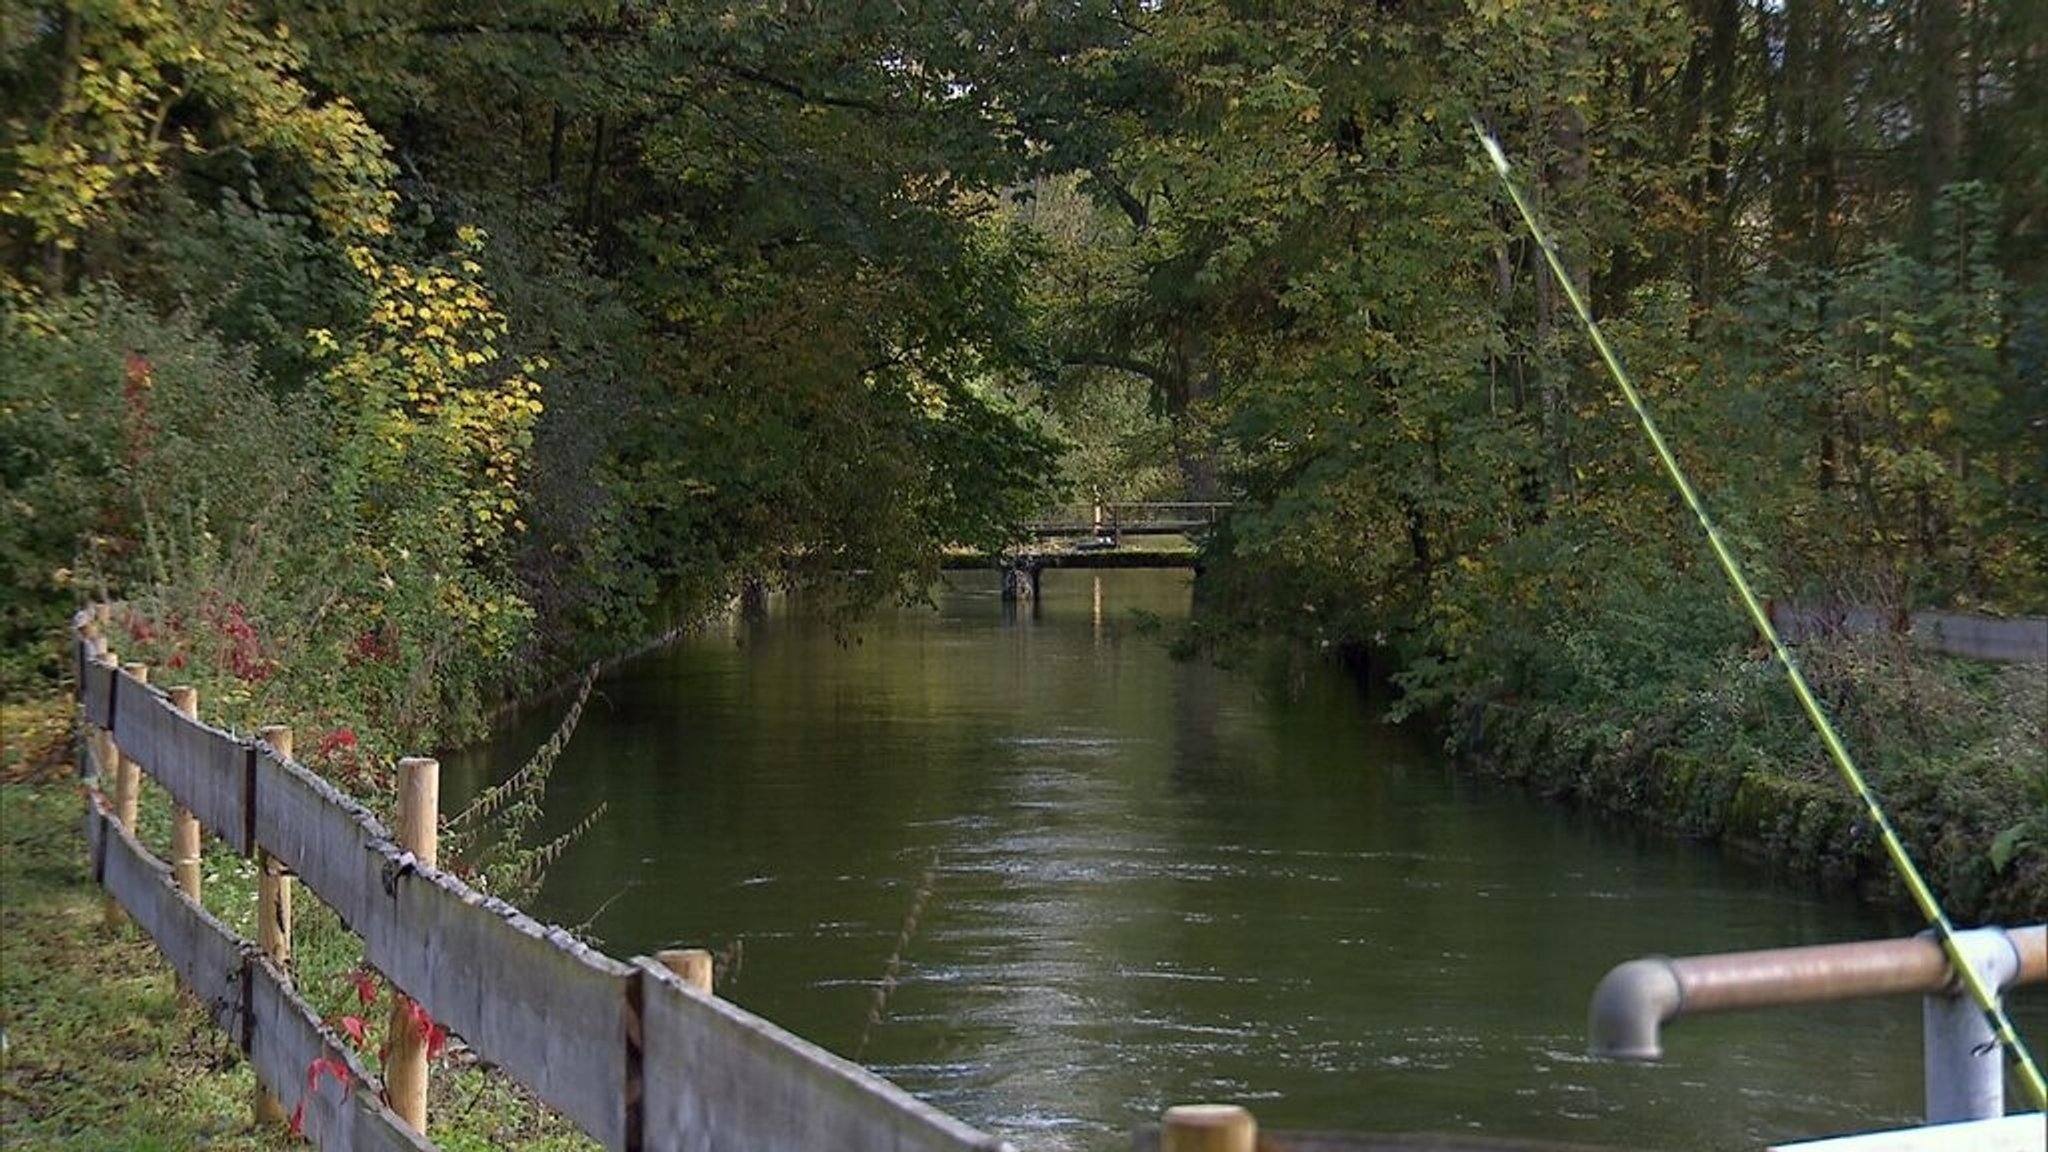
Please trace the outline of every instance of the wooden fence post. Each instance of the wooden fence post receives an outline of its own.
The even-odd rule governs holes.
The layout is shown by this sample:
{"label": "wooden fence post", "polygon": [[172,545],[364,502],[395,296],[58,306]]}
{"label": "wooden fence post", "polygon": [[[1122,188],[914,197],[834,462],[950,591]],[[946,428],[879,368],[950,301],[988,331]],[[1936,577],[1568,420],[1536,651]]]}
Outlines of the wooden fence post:
{"label": "wooden fence post", "polygon": [[[196,903],[202,900],[202,874],[201,867],[203,831],[197,818],[184,805],[176,805],[174,811],[171,834],[171,862],[174,875],[181,890]],[[167,695],[172,705],[188,718],[196,721],[198,717],[198,693],[194,686],[179,686],[168,689]]]}
{"label": "wooden fence post", "polygon": [[[93,764],[92,776],[96,786],[103,787],[109,782],[118,780],[117,747],[110,727],[101,726],[88,715],[87,721]],[[93,642],[96,663],[118,669],[118,655],[110,649],[103,635]],[[112,717],[101,717],[109,722]]]}
{"label": "wooden fence post", "polygon": [[[115,747],[113,763],[115,816],[126,830],[133,834],[139,810],[140,784],[140,764]],[[127,922],[127,916],[117,900],[111,894],[106,897],[104,922],[111,927]],[[121,671],[143,684],[148,683],[148,667],[140,663],[131,663],[119,666]]]}
{"label": "wooden fence post", "polygon": [[[117,819],[134,835],[139,809],[141,767],[139,763],[124,753],[117,753],[117,763],[115,801]],[[149,670],[146,664],[131,662],[121,666],[120,670],[143,685],[149,683]]]}
{"label": "wooden fence post", "polygon": [[[417,1024],[418,1011],[405,995],[394,988],[394,1003],[387,1033],[389,1049],[385,1063],[386,1092],[393,1111],[417,1131],[425,1135],[428,1080],[427,1037]],[[438,761],[426,758],[407,758],[399,761],[399,792],[397,816],[400,846],[411,852],[422,867],[438,867]]]}
{"label": "wooden fence post", "polygon": [[[288,972],[292,956],[292,885],[290,872],[265,849],[258,845],[258,942],[265,955],[283,972]],[[280,758],[289,761],[294,755],[293,729],[289,726],[273,725],[259,729],[258,738],[272,748]]]}
{"label": "wooden fence post", "polygon": [[[289,873],[279,861],[259,845],[257,849],[258,881],[257,925],[259,946],[264,954],[288,978],[292,952],[292,885]],[[258,1124],[283,1125],[289,1121],[280,1101],[259,1082],[255,1091],[254,1115]],[[259,730],[258,739],[268,744],[283,760],[292,760],[294,747],[293,730],[290,726],[272,725]]]}
{"label": "wooden fence post", "polygon": [[656,960],[676,975],[687,985],[707,995],[713,994],[713,960],[711,952],[704,949],[670,949],[657,952]]}
{"label": "wooden fence post", "polygon": [[78,635],[83,644],[83,659],[78,670],[80,677],[84,675],[85,665],[98,660],[106,647],[106,641],[99,625],[90,619],[86,619],[78,626]]}
{"label": "wooden fence post", "polygon": [[[89,792],[100,792],[105,777],[114,773],[115,744],[111,731],[96,723],[81,698],[81,738],[77,752],[79,760],[78,775]],[[96,613],[87,619],[82,631],[86,638],[85,658],[78,671],[82,689],[86,678],[94,667],[113,664],[117,658],[109,648]],[[108,923],[117,923],[110,910],[107,917]],[[87,806],[90,811],[94,801],[88,799]]]}
{"label": "wooden fence post", "polygon": [[1256,1122],[1249,1111],[1238,1105],[1194,1104],[1171,1106],[1163,1115],[1160,1148],[1161,1152],[1254,1152],[1257,1142]]}

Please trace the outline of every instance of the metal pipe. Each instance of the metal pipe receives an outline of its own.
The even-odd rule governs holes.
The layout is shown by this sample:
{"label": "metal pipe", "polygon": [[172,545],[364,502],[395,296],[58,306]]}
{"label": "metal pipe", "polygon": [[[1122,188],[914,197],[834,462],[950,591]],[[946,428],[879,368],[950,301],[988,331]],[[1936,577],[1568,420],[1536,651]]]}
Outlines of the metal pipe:
{"label": "metal pipe", "polygon": [[[2002,1116],[2005,1066],[1985,1011],[1966,996],[1937,939],[1924,935],[1906,939],[1679,958],[1654,957],[1629,961],[1612,969],[1595,990],[1588,1022],[1592,1053],[1607,1058],[1653,1060],[1661,1055],[1660,1027],[1682,1015],[1915,993],[1923,995],[1926,1119],[1931,1124]],[[2048,924],[2013,929],[1985,928],[1955,934],[1959,951],[1988,987],[1999,989],[2026,983],[2048,982]]]}
{"label": "metal pipe", "polygon": [[1592,1054],[1613,1059],[1654,1060],[1661,1057],[1660,1029],[1664,1022],[1680,1014],[1684,998],[1674,961],[1660,956],[1629,961],[1614,967],[1598,985],[1592,999],[1589,1027]]}
{"label": "metal pipe", "polygon": [[[1945,995],[1958,986],[1938,942],[1927,937],[1678,958],[1649,958],[1625,962],[1609,972],[1594,993],[1588,1026],[1594,1055],[1626,1059],[1655,1059],[1661,1055],[1660,1030],[1663,1023],[1683,1015],[1912,993]],[[1957,934],[1961,939],[1987,934],[2018,958],[2008,985],[2048,981],[2048,925],[2009,930],[1986,928]]]}
{"label": "metal pipe", "polygon": [[2019,954],[2020,973],[2015,979],[2015,983],[2048,981],[2048,924],[2035,926],[2009,930],[2008,935],[2012,940]]}
{"label": "metal pipe", "polygon": [[[1989,1019],[1971,998],[1951,992],[1923,997],[1925,1119],[1928,1125],[1997,1118],[2004,1115],[2004,1059]],[[1963,961],[1971,965],[1987,987],[2005,988],[2020,972],[2021,950],[2005,933],[1994,931],[1959,933],[1956,941]]]}

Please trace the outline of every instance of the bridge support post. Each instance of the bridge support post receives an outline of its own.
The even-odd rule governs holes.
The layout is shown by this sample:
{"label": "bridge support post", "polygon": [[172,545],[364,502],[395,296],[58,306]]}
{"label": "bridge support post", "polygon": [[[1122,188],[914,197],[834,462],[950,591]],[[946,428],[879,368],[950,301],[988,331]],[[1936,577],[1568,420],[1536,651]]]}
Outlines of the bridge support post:
{"label": "bridge support post", "polygon": [[767,586],[764,580],[758,576],[751,575],[743,578],[737,598],[737,604],[740,615],[747,620],[763,620],[767,614]]}
{"label": "bridge support post", "polygon": [[1016,602],[1022,600],[1036,600],[1040,594],[1043,566],[1028,558],[1019,557],[1006,561],[1002,569],[1002,597],[1005,602]]}

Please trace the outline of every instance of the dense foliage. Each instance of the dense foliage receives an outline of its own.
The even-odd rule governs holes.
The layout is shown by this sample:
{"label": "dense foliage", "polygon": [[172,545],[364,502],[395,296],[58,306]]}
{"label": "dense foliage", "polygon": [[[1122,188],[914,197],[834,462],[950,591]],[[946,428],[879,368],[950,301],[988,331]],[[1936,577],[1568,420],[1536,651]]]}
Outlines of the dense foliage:
{"label": "dense foliage", "polygon": [[[1414,709],[1525,705],[1647,774],[1642,732],[1705,732],[1696,695],[1744,657],[1745,630],[1474,145],[1472,118],[1497,132],[1729,533],[1769,594],[1790,599],[2039,612],[2048,601],[2048,13],[2032,0],[1663,0],[1619,5],[1507,0],[866,4],[717,2],[13,0],[0,7],[0,390],[8,678],[46,674],[35,638],[89,585],[147,604],[145,626],[212,660],[252,703],[320,686],[348,721],[408,739],[474,721],[479,701],[761,580],[812,589],[837,610],[922,593],[944,544],[995,546],[1049,495],[1228,497],[1238,508],[1206,559],[1213,626],[1390,650]],[[2021,754],[1999,796],[2039,795],[2042,759]],[[2002,831],[1999,870],[2040,829],[2023,821]],[[1757,745],[1770,757],[1812,755],[1789,738]]]}

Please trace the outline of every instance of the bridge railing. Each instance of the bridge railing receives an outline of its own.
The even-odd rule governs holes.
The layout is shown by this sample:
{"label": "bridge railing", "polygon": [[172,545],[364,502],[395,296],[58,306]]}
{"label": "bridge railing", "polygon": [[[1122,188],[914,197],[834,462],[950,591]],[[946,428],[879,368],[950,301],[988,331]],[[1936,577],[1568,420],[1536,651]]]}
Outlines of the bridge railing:
{"label": "bridge railing", "polygon": [[[431,1017],[609,1149],[820,1148],[955,1152],[1008,1146],[930,1107],[880,1078],[722,1000],[687,986],[658,962],[612,958],[437,869],[405,850],[367,809],[274,747],[205,725],[146,682],[146,671],[113,665],[86,612],[75,621],[80,710],[91,737],[82,741],[81,768],[94,781],[132,761],[168,792],[181,811],[242,856],[265,851],[324,901],[361,940],[366,960]],[[431,1149],[433,1145],[365,1086],[376,1083],[348,1045],[296,991],[285,970],[207,911],[94,787],[85,820],[94,878],[152,938],[181,979],[249,1060],[262,1085],[322,1149]]]}
{"label": "bridge railing", "polygon": [[1206,530],[1221,522],[1233,505],[1219,501],[1110,502],[1068,505],[1048,510],[1026,522],[1025,529],[1038,536],[1187,533]]}

